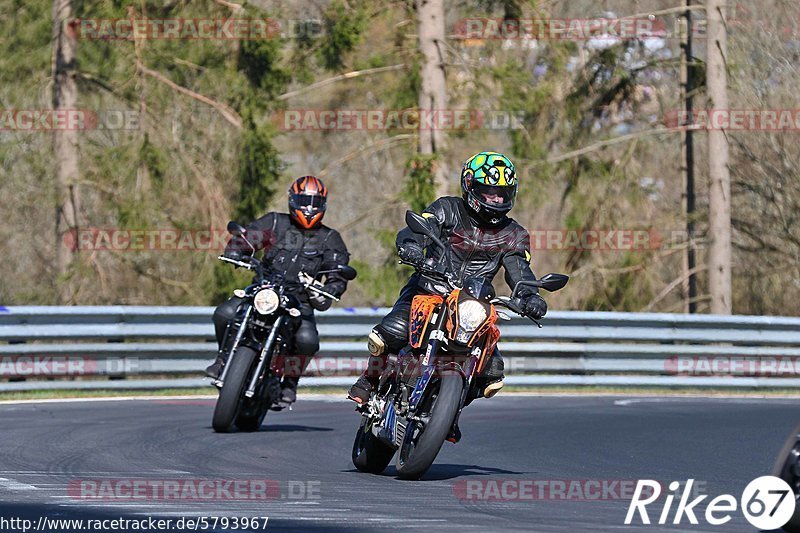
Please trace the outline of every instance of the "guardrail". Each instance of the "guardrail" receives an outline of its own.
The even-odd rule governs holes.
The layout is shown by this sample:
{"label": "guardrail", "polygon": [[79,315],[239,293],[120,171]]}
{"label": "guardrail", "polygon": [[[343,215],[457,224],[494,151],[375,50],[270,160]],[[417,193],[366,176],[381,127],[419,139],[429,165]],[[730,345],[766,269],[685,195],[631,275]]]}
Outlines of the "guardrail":
{"label": "guardrail", "polygon": [[[558,386],[592,385],[609,386],[747,387],[800,387],[800,318],[784,317],[692,315],[644,313],[571,312],[549,312],[541,329],[521,317],[500,324],[508,384]],[[90,306],[70,307],[20,306],[0,309],[0,391],[53,388],[151,388],[203,386],[202,370],[216,354],[210,307]],[[322,349],[309,368],[312,377],[303,378],[305,384],[347,385],[366,362],[365,338],[374,324],[389,310],[373,308],[338,308],[317,315]],[[155,374],[169,379],[153,379]]]}

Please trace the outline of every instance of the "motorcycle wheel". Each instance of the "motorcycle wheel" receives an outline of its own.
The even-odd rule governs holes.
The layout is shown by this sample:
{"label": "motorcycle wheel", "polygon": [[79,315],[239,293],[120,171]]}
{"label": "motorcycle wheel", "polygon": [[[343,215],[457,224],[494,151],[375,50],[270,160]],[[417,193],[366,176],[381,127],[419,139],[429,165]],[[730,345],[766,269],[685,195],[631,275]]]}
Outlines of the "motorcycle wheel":
{"label": "motorcycle wheel", "polygon": [[444,371],[441,378],[438,392],[430,409],[430,417],[429,421],[421,433],[416,432],[416,423],[410,422],[406,430],[406,435],[397,458],[397,469],[399,479],[416,480],[423,476],[432,464],[439,452],[449,432],[458,410],[464,383],[463,379],[459,373],[454,371]]}
{"label": "motorcycle wheel", "polygon": [[366,417],[362,417],[362,421],[355,438],[352,451],[352,461],[358,470],[363,472],[377,474],[382,472],[388,465],[391,461],[395,453],[395,449],[382,442],[372,434],[370,419]]}
{"label": "motorcycle wheel", "polygon": [[789,436],[777,458],[773,470],[772,475],[781,479],[788,483],[794,492],[794,496],[797,501],[794,513],[789,521],[781,528],[788,533],[800,533],[800,490],[800,426],[797,426]]}
{"label": "motorcycle wheel", "polygon": [[241,345],[232,357],[224,385],[220,391],[212,419],[212,426],[215,431],[221,433],[230,432],[237,415],[247,381],[256,353],[253,349]]}
{"label": "motorcycle wheel", "polygon": [[238,429],[245,432],[251,432],[258,431],[261,426],[266,415],[269,409],[263,405],[260,409],[258,414],[247,416],[241,415],[237,417],[235,423]]}

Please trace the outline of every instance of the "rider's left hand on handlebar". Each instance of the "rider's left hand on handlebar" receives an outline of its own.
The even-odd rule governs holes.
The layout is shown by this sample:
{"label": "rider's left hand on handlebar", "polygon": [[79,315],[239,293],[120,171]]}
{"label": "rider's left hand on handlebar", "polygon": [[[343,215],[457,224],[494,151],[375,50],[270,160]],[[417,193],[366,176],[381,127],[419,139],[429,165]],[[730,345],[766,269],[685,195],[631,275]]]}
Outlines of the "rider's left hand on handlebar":
{"label": "rider's left hand on handlebar", "polygon": [[412,242],[405,242],[398,249],[398,255],[403,261],[414,265],[418,265],[422,264],[425,258],[423,248],[418,243]]}
{"label": "rider's left hand on handlebar", "polygon": [[522,300],[521,305],[522,310],[525,315],[537,320],[542,318],[547,313],[547,305],[544,299],[538,294],[534,293]]}

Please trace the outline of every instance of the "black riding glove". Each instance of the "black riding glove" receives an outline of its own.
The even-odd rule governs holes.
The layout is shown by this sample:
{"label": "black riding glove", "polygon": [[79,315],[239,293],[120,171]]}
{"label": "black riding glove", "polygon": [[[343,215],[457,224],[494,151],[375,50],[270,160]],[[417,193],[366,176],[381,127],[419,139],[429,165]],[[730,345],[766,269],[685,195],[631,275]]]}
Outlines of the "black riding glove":
{"label": "black riding glove", "polygon": [[422,246],[412,241],[403,243],[398,249],[398,254],[402,261],[415,265],[419,265],[423,263],[425,258],[424,252]]}
{"label": "black riding glove", "polygon": [[522,309],[525,315],[538,320],[547,314],[547,305],[544,299],[538,294],[534,293],[523,300],[522,305]]}
{"label": "black riding glove", "polygon": [[[315,310],[320,311],[325,311],[331,307],[333,300],[327,297],[315,292],[312,290],[307,290],[309,301],[311,305]],[[331,292],[327,287],[323,287],[321,283],[318,282],[314,285],[328,292]]]}

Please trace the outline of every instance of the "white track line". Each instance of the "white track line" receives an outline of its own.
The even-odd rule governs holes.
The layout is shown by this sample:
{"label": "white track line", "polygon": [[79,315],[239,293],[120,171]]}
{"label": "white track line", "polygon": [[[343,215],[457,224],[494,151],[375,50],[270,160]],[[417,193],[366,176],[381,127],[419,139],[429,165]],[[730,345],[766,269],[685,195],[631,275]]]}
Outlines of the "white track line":
{"label": "white track line", "polygon": [[[596,392],[576,393],[536,391],[537,392],[501,392],[498,398],[513,397],[558,398],[590,398],[595,397],[622,398],[641,401],[656,399],[678,400],[683,399],[733,399],[756,400],[800,400],[800,394],[773,395],[765,394],[713,394],[682,394],[677,391],[673,394],[667,392],[653,393],[646,393],[634,391],[620,392]],[[211,395],[192,395],[158,396],[151,395],[73,398],[28,399],[12,400],[0,400],[0,406],[7,405],[13,405],[61,403],[103,402],[144,401],[201,400],[216,400],[217,394]],[[328,403],[351,403],[343,394],[327,394],[315,393],[305,394],[299,393],[298,401],[314,401]]]}

